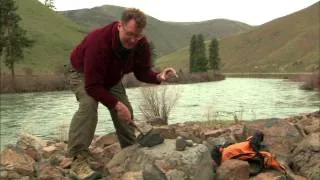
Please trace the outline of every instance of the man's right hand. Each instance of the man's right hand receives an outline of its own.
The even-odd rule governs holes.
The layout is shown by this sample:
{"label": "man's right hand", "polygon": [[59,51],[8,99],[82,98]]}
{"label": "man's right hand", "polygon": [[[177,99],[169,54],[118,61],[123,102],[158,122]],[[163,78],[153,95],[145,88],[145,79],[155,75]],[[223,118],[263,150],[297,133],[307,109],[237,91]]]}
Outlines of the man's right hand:
{"label": "man's right hand", "polygon": [[129,124],[132,122],[131,114],[127,106],[120,101],[118,101],[115,107],[115,109],[117,113],[118,119],[123,122],[125,122]]}

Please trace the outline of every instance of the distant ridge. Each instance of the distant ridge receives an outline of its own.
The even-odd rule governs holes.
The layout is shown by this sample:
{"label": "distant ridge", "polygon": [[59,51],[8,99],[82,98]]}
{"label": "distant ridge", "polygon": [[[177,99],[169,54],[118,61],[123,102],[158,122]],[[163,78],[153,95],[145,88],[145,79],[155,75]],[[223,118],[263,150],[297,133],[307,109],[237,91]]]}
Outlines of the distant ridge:
{"label": "distant ridge", "polygon": [[[220,55],[223,63],[222,70],[224,72],[283,72],[310,72],[319,71],[320,61],[320,1],[318,3],[294,13],[268,22],[249,31],[241,34],[225,37],[220,40]],[[157,66],[162,67],[170,65],[187,72],[189,64],[189,50],[187,46],[181,49],[160,58],[157,63]]]}

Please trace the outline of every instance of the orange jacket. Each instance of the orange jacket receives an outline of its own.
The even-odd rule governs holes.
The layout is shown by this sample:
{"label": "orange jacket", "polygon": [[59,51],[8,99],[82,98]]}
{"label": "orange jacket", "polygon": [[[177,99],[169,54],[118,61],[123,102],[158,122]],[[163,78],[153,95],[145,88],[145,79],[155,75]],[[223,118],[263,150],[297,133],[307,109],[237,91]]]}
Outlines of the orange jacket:
{"label": "orange jacket", "polygon": [[264,166],[267,167],[274,168],[281,171],[286,171],[285,167],[278,162],[270,152],[262,151],[257,152],[253,150],[249,141],[250,137],[245,141],[240,143],[236,143],[224,148],[220,148],[220,151],[222,155],[222,162],[230,159],[234,159],[247,160],[255,158],[257,156],[262,156],[264,161]]}

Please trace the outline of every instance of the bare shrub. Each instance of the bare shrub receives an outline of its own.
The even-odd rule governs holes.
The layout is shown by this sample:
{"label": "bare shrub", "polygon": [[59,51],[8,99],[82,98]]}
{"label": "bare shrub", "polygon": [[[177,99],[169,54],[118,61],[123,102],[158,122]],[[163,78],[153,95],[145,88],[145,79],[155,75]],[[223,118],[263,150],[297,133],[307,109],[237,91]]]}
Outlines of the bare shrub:
{"label": "bare shrub", "polygon": [[68,137],[69,125],[67,124],[59,124],[56,129],[56,133],[57,139],[61,142],[66,142],[68,141]]}
{"label": "bare shrub", "polygon": [[178,100],[181,96],[181,91],[177,90],[172,93],[168,93],[167,88],[169,87],[167,86],[154,86],[152,87],[143,87],[141,88],[142,100],[140,104],[140,109],[144,117],[148,121],[152,124],[160,124],[167,125],[168,123],[169,114],[176,104]]}
{"label": "bare shrub", "polygon": [[24,76],[16,76],[15,81],[16,79],[15,85],[16,83],[15,89],[10,75],[2,75],[1,78],[0,87],[0,91],[1,93],[20,92],[30,92],[45,91],[49,91],[66,90],[67,88],[65,81],[65,78],[63,74],[58,74],[54,75],[45,75],[39,76],[41,75],[35,76],[36,75]]}
{"label": "bare shrub", "polygon": [[309,75],[299,75],[295,77],[292,79],[290,79],[297,82],[301,82],[303,83],[300,87],[300,89],[306,90],[310,90],[310,91],[318,89],[320,92],[320,74],[319,72],[315,72]]}
{"label": "bare shrub", "polygon": [[[240,109],[236,111],[232,112],[226,111],[218,111],[212,108],[213,107],[208,107],[206,112],[205,112],[203,116],[206,120],[203,124],[205,124],[209,126],[223,124],[225,124],[225,121],[229,121],[233,120],[234,125],[235,124],[239,124],[243,119],[244,114],[245,110],[244,110],[243,106],[240,106]],[[254,120],[256,117],[255,111],[251,110],[252,115]],[[222,119],[227,119],[225,120],[220,120]]]}

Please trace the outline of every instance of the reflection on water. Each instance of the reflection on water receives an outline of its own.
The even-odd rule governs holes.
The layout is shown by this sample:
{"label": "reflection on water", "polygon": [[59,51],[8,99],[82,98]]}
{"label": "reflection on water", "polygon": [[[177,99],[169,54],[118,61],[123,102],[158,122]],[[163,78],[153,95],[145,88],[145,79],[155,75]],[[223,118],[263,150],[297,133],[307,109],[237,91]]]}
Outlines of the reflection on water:
{"label": "reflection on water", "polygon": [[[175,94],[179,92],[181,96],[171,114],[169,119],[170,123],[189,121],[220,119],[232,120],[235,114],[240,119],[244,119],[248,120],[277,117],[281,118],[301,113],[312,112],[319,110],[320,98],[318,93],[305,91],[299,89],[299,84],[292,82],[276,79],[235,78],[229,78],[223,81],[216,82],[180,85],[168,85],[167,93]],[[70,122],[71,117],[77,108],[77,103],[76,99],[71,92],[67,91],[61,92],[32,93],[18,94],[7,94],[1,95],[1,148],[9,142],[14,144],[22,130],[43,137],[52,137],[57,138],[61,131],[65,132]],[[108,111],[101,103],[99,106],[99,120],[96,133],[100,135],[106,133],[114,131],[113,125]],[[139,107],[141,96],[139,87],[131,89],[127,89],[128,96],[131,102],[137,119],[143,119]]]}

